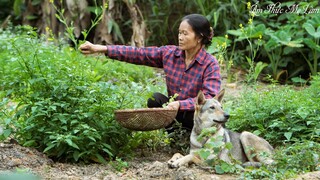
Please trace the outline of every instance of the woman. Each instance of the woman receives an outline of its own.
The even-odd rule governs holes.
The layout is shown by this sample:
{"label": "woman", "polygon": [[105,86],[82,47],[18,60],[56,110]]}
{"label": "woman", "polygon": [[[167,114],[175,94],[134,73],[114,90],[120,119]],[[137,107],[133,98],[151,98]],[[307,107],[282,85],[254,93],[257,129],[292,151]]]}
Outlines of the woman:
{"label": "woman", "polygon": [[165,73],[168,96],[163,95],[159,93],[154,93],[152,98],[148,100],[148,107],[160,107],[170,99],[167,97],[172,96],[177,92],[178,96],[174,102],[170,102],[167,107],[169,108],[178,110],[176,120],[181,123],[184,128],[191,130],[193,126],[194,103],[194,99],[201,89],[207,98],[212,98],[219,92],[221,83],[220,78],[220,69],[217,60],[211,55],[206,52],[205,46],[210,45],[213,34],[213,30],[210,26],[209,22],[204,16],[197,14],[192,14],[184,17],[180,24],[178,38],[179,44],[178,46],[170,45],[158,47],[151,47],[139,48],[128,46],[110,45],[106,46],[102,45],[97,45],[87,42],[81,45],[80,49],[83,54],[104,53],[110,58],[135,64],[163,68]]}

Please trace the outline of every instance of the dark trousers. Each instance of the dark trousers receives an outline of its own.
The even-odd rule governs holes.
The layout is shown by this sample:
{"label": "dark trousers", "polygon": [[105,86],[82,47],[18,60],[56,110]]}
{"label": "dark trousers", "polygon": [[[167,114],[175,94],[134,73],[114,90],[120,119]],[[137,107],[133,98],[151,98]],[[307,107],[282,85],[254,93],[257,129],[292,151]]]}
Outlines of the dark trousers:
{"label": "dark trousers", "polygon": [[[194,111],[178,111],[176,118],[176,120],[182,124],[182,128],[186,129],[189,131],[191,131],[193,127],[193,123]],[[157,92],[153,94],[152,98],[149,98],[147,104],[147,105],[149,108],[158,107],[162,107],[162,105],[168,102],[169,102],[169,98],[166,96],[160,93],[157,93]],[[175,122],[171,123],[166,129],[169,133],[174,131],[173,125]]]}

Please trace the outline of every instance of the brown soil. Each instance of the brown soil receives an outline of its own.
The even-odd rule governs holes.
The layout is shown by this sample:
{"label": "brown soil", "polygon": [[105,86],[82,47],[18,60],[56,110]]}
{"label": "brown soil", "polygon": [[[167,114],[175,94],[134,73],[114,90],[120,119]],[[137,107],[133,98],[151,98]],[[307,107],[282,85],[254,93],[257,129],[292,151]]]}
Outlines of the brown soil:
{"label": "brown soil", "polygon": [[[170,159],[172,154],[167,151],[162,151],[143,153],[143,156],[139,156],[131,160],[125,161],[129,163],[128,167],[121,171],[116,170],[111,164],[106,165],[98,164],[88,164],[90,165],[78,164],[55,163],[43,154],[31,148],[27,148],[13,143],[0,143],[0,179],[5,179],[6,175],[22,175],[23,179],[29,177],[29,180],[34,180],[36,175],[42,179],[54,179],[77,180],[87,179],[90,180],[96,180],[100,179],[107,180],[111,179],[112,180],[143,179],[160,179],[167,180],[174,179],[195,180],[218,179],[229,180],[238,179],[239,177],[232,175],[216,175],[213,170],[204,169],[195,165],[191,165],[188,167],[183,167],[176,169],[169,168],[166,162]],[[293,179],[301,180],[305,179],[314,180],[320,179],[320,171],[305,174]],[[29,174],[35,175],[33,176],[27,174]]]}

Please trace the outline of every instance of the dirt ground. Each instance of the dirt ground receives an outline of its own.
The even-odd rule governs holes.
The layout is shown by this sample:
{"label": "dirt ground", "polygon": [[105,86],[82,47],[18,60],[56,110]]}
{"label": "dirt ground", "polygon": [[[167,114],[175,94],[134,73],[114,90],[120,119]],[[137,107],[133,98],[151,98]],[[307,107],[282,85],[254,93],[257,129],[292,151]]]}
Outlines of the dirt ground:
{"label": "dirt ground", "polygon": [[[12,142],[8,142],[6,143],[0,143],[0,179],[9,180],[22,179],[31,180],[38,179],[87,180],[104,180],[151,179],[157,179],[168,180],[172,179],[183,180],[228,180],[239,179],[239,177],[232,175],[217,175],[211,170],[206,169],[193,165],[176,169],[169,168],[166,162],[170,159],[173,154],[170,150],[164,150],[146,153],[140,153],[140,155],[131,160],[124,160],[129,163],[127,168],[121,172],[116,170],[112,165],[92,164],[87,165],[81,164],[76,164],[58,163],[54,162],[41,153],[31,148],[26,148]],[[223,87],[227,89],[226,96],[238,96],[242,86],[238,84],[226,84],[225,82]],[[320,171],[309,173],[307,173],[293,179],[302,180],[320,180]]]}
{"label": "dirt ground", "polygon": [[24,173],[30,173],[41,177],[41,179],[66,179],[79,180],[86,179],[90,180],[101,179],[110,179],[114,180],[123,179],[235,179],[235,177],[228,175],[216,175],[210,171],[201,169],[195,166],[191,166],[190,168],[185,167],[178,169],[172,169],[168,167],[166,161],[172,156],[167,152],[155,152],[144,154],[144,156],[140,156],[128,161],[129,165],[124,171],[120,172],[110,165],[93,164],[87,165],[75,164],[55,163],[51,160],[41,153],[33,149],[22,147],[16,144],[2,143],[0,145],[0,173],[3,176],[11,172]]}
{"label": "dirt ground", "polygon": [[[188,167],[183,167],[176,169],[169,168],[166,162],[171,158],[172,153],[167,150],[159,151],[155,152],[143,153],[143,156],[138,156],[133,159],[128,161],[128,167],[121,172],[116,170],[112,165],[92,164],[87,165],[79,164],[55,163],[43,154],[31,148],[26,148],[14,143],[0,143],[0,180],[13,180],[17,179],[30,180],[40,179],[79,180],[128,180],[137,179],[142,180],[151,179],[172,180],[170,179],[183,180],[231,180],[240,179],[237,176],[228,174],[224,175],[217,175],[212,170],[204,169],[195,165],[191,165]],[[301,175],[295,178],[297,180],[320,180],[320,171],[318,171]]]}

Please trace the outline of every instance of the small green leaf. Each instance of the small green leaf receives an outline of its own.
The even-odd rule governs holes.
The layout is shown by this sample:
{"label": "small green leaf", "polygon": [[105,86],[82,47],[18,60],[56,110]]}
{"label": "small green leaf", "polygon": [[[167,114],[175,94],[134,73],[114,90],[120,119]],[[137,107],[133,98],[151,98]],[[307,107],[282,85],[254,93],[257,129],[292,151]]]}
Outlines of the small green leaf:
{"label": "small green leaf", "polygon": [[309,38],[305,38],[304,41],[305,44],[312,49],[316,50],[316,51],[320,52],[320,46],[313,41],[313,40]]}
{"label": "small green leaf", "polygon": [[288,132],[284,133],[284,135],[289,142],[291,138],[293,133],[291,132]]}
{"label": "small green leaf", "polygon": [[316,34],[316,31],[312,24],[308,23],[304,23],[303,26],[308,33],[315,38],[319,38],[320,36],[317,32]]}
{"label": "small green leaf", "polygon": [[210,151],[203,149],[202,148],[199,152],[199,154],[200,158],[205,160],[209,157],[210,153]]}
{"label": "small green leaf", "polygon": [[253,135],[254,134],[258,136],[262,133],[261,132],[260,130],[257,130],[253,131]]}
{"label": "small green leaf", "polygon": [[102,156],[98,153],[94,155],[96,156],[96,157],[100,163],[106,164],[108,162],[102,157],[104,156]]}
{"label": "small green leaf", "polygon": [[227,33],[235,36],[241,36],[243,34],[241,30],[239,29],[237,30],[228,30]]}
{"label": "small green leaf", "polygon": [[57,107],[53,105],[48,107],[50,108],[48,109],[52,109],[50,110],[56,111],[57,109]]}
{"label": "small green leaf", "polygon": [[28,140],[30,141],[26,141],[23,145],[23,146],[30,147],[35,145],[36,143],[36,141],[34,140]]}
{"label": "small green leaf", "polygon": [[300,108],[297,110],[297,114],[303,119],[306,119],[308,117],[309,113],[310,112],[306,109],[304,108]]}
{"label": "small green leaf", "polygon": [[307,121],[307,123],[305,124],[309,125],[313,123],[313,121]]}
{"label": "small green leaf", "polygon": [[231,142],[229,142],[225,144],[225,148],[229,150],[233,149],[231,148],[233,147]]}
{"label": "small green leaf", "polygon": [[75,151],[73,154],[73,157],[75,161],[78,161],[80,156],[80,155],[79,151]]}
{"label": "small green leaf", "polygon": [[215,172],[218,174],[224,174],[225,173],[223,169],[222,169],[220,165],[216,165],[215,168]]}
{"label": "small green leaf", "polygon": [[231,165],[225,162],[221,162],[221,169],[225,172],[230,172],[231,170]]}
{"label": "small green leaf", "polygon": [[80,150],[80,148],[74,143],[73,142],[71,139],[66,139],[66,141],[68,144],[69,145],[75,148]]}
{"label": "small green leaf", "polygon": [[293,77],[295,78],[291,78],[292,82],[297,83],[303,83],[304,84],[308,82],[306,80],[301,78],[302,77]]}
{"label": "small green leaf", "polygon": [[43,152],[45,153],[51,149],[56,146],[56,144],[52,144],[50,145],[46,148],[45,148]]}
{"label": "small green leaf", "polygon": [[10,124],[12,119],[10,118],[6,118],[5,121],[5,125],[9,125]]}
{"label": "small green leaf", "polygon": [[110,149],[104,148],[102,150],[107,153],[110,157],[115,156],[111,153],[112,152],[108,150]]}
{"label": "small green leaf", "polygon": [[294,41],[285,42],[284,44],[290,47],[294,47],[297,48],[305,46],[302,44],[301,45],[302,41],[303,40],[296,40]]}
{"label": "small green leaf", "polygon": [[88,138],[95,142],[96,142],[96,139],[94,137],[90,136],[88,136]]}

